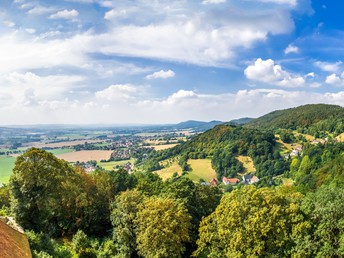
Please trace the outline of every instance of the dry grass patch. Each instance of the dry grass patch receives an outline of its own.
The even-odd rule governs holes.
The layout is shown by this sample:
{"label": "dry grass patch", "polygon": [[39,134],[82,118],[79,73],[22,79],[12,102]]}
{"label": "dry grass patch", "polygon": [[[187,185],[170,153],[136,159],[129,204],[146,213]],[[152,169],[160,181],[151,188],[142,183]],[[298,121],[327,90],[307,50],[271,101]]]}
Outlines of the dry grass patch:
{"label": "dry grass patch", "polygon": [[98,162],[101,160],[106,160],[110,158],[111,154],[114,151],[108,150],[82,150],[84,151],[79,151],[68,153],[61,154],[57,155],[58,158],[63,159],[69,162],[75,162],[77,161],[82,162],[86,162],[91,160],[95,160]]}
{"label": "dry grass patch", "polygon": [[311,141],[315,140],[315,137],[311,135],[307,134],[297,133],[299,132],[294,131],[293,133],[296,138],[297,136],[301,135],[305,137],[307,141]]}
{"label": "dry grass patch", "polygon": [[173,164],[169,166],[160,170],[156,171],[157,174],[164,180],[166,180],[172,177],[172,175],[176,172],[180,175],[182,174],[182,170],[180,166],[176,163],[178,162],[171,163]]}
{"label": "dry grass patch", "polygon": [[156,150],[158,151],[159,150],[163,150],[171,148],[179,144],[163,144],[165,145],[161,145],[149,146],[152,147]]}
{"label": "dry grass patch", "polygon": [[336,139],[340,142],[344,142],[344,133],[341,134],[336,137]]}
{"label": "dry grass patch", "polygon": [[248,156],[237,156],[236,159],[242,163],[244,168],[245,168],[245,173],[252,173],[256,171],[252,158]]}
{"label": "dry grass patch", "polygon": [[198,181],[202,179],[208,182],[217,177],[216,172],[212,167],[210,159],[189,159],[188,162],[192,169],[192,171],[187,173],[187,177],[194,181]]}

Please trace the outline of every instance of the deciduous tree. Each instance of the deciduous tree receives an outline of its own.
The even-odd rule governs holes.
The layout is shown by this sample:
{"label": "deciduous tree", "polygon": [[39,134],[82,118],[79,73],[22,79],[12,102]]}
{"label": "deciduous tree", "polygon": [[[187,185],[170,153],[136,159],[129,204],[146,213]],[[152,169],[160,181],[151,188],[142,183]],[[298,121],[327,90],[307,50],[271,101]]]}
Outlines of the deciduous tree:
{"label": "deciduous tree", "polygon": [[151,197],[147,199],[140,205],[135,222],[137,225],[137,247],[139,255],[149,258],[158,258],[181,257],[185,249],[184,243],[190,240],[189,231],[191,218],[187,213],[187,211],[181,203],[169,198]]}

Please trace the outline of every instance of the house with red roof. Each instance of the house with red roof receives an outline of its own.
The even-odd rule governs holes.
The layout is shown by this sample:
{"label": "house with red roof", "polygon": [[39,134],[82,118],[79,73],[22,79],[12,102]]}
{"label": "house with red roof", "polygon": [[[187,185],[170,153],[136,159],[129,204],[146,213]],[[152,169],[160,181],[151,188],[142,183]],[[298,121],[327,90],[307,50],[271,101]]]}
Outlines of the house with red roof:
{"label": "house with red roof", "polygon": [[223,177],[222,181],[225,185],[232,184],[230,185],[234,185],[238,183],[239,183],[240,180],[237,178],[231,178]]}
{"label": "house with red roof", "polygon": [[218,181],[214,178],[210,181],[210,185],[215,186],[217,186],[218,185]]}

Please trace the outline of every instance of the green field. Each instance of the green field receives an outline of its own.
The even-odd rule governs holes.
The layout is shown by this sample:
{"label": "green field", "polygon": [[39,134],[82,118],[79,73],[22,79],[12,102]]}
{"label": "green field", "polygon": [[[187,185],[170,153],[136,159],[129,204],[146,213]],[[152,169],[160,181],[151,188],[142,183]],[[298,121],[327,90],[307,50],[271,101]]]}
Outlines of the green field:
{"label": "green field", "polygon": [[113,170],[115,166],[120,165],[122,165],[128,162],[134,163],[134,160],[133,159],[129,159],[129,160],[116,161],[108,162],[98,162],[97,165],[98,165],[106,170]]}
{"label": "green field", "polygon": [[188,160],[188,164],[190,164],[192,171],[187,173],[187,177],[194,181],[198,181],[202,179],[208,182],[212,180],[214,178],[216,178],[216,173],[214,169],[212,168],[210,159],[192,159]]}
{"label": "green field", "polygon": [[15,157],[5,156],[0,156],[0,183],[5,183],[7,184],[11,175],[12,175],[12,172],[16,158]]}
{"label": "green field", "polygon": [[67,153],[73,152],[76,150],[72,149],[64,148],[60,148],[58,149],[46,150],[49,152],[54,153],[52,154],[57,155]]}

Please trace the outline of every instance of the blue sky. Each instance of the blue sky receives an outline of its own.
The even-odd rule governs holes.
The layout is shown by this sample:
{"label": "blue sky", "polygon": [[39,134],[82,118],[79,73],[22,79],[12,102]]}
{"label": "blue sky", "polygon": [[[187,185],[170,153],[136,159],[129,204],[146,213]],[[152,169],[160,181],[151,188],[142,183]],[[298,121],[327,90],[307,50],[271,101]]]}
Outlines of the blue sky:
{"label": "blue sky", "polygon": [[271,111],[311,103],[329,103],[344,106],[344,22],[343,18],[344,6],[339,0],[326,1],[294,0],[201,0],[197,1],[169,0],[64,0],[55,1],[1,0],[0,8],[0,124],[47,124],[56,123],[79,124],[172,123],[191,119],[207,121],[212,120],[228,121],[239,117],[257,117]]}

